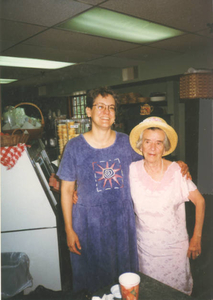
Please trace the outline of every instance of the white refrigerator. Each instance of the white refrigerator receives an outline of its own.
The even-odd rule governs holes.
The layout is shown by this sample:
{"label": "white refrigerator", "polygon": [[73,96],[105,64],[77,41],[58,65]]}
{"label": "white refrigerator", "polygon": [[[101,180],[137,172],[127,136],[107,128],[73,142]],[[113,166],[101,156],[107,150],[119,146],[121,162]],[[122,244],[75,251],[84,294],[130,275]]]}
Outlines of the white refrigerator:
{"label": "white refrigerator", "polygon": [[[51,204],[39,180],[34,167],[26,149],[13,168],[8,170],[1,164],[1,252],[23,252],[27,254],[30,260],[30,273],[33,279],[33,286],[25,290],[24,293],[27,294],[39,285],[52,290],[61,290],[61,282],[57,233],[56,218],[52,206],[56,204],[53,195],[49,192],[52,202]],[[44,184],[49,188],[48,184],[44,179]],[[38,165],[38,171],[40,166]]]}

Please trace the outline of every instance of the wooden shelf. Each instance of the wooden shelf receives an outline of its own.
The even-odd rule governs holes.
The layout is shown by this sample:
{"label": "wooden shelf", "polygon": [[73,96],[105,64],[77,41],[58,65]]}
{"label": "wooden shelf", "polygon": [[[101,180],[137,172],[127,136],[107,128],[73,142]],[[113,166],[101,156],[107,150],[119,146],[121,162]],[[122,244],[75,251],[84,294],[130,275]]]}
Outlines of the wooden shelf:
{"label": "wooden shelf", "polygon": [[167,101],[151,101],[149,102],[145,102],[129,103],[119,103],[118,106],[121,107],[134,106],[148,104],[151,106],[167,106]]}
{"label": "wooden shelf", "polygon": [[152,106],[167,106],[167,101],[165,100],[163,101],[150,101],[148,104]]}
{"label": "wooden shelf", "polygon": [[[144,119],[149,117],[156,116],[162,118],[166,117],[165,118],[172,116],[174,114],[156,114],[152,113],[148,115],[142,115],[138,114],[140,115],[136,117],[144,118]],[[129,117],[130,119],[133,118],[134,120],[135,116],[131,116]]]}

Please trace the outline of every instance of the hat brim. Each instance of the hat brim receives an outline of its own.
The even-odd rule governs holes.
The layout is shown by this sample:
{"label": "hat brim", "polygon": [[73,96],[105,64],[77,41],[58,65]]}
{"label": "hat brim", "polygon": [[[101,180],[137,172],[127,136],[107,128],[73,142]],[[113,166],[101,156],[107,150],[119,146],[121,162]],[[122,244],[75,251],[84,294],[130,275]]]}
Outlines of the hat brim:
{"label": "hat brim", "polygon": [[166,123],[166,121],[158,117],[151,117],[146,119],[142,122],[133,128],[129,136],[130,144],[134,151],[141,155],[142,155],[142,152],[136,147],[136,143],[138,142],[140,135],[143,131],[151,127],[156,127],[162,129],[166,134],[170,142],[170,149],[164,152],[165,153],[161,156],[166,156],[172,153],[176,148],[178,140],[178,137],[176,132],[171,126]]}

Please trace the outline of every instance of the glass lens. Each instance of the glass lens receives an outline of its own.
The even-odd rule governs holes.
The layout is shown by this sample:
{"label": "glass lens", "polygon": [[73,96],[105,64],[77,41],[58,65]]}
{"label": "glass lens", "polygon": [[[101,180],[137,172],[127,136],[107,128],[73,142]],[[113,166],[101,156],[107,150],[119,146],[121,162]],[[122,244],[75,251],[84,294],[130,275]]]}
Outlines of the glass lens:
{"label": "glass lens", "polygon": [[106,108],[111,112],[115,112],[115,105],[106,105],[102,103],[98,103],[100,104],[96,104],[92,105],[97,107],[96,108],[100,111],[102,111],[106,110]]}

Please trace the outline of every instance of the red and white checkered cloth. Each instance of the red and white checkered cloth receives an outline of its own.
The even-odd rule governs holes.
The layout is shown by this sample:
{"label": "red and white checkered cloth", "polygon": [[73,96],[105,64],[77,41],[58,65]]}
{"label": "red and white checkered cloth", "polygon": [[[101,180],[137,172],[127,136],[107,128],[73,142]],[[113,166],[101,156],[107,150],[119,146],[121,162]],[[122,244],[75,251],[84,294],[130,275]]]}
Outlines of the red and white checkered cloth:
{"label": "red and white checkered cloth", "polygon": [[11,169],[16,163],[21,156],[23,152],[25,149],[26,145],[24,143],[20,143],[15,146],[1,147],[0,150],[0,160],[1,164],[7,167],[7,170]]}

